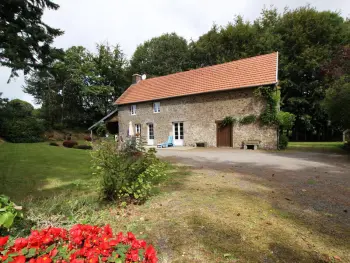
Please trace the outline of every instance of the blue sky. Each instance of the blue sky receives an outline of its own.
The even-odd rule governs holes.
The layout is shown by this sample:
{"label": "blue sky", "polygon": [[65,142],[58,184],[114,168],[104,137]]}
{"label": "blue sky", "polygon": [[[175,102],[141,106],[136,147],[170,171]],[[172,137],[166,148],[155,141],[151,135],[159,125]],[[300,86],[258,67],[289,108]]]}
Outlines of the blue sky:
{"label": "blue sky", "polygon": [[[55,0],[62,7],[57,11],[47,11],[44,15],[44,21],[50,25],[66,31],[64,35],[56,39],[54,45],[65,49],[74,45],[81,45],[94,52],[96,43],[108,41],[111,45],[119,43],[125,54],[130,57],[138,45],[151,38],[166,33],[175,32],[189,40],[196,39],[201,35],[209,30],[214,22],[219,25],[224,25],[233,20],[235,15],[241,15],[247,20],[253,20],[258,17],[262,8],[273,5],[282,11],[284,7],[294,8],[308,3],[320,10],[327,10],[340,11],[343,17],[350,17],[350,1],[342,0],[311,0],[307,1],[301,0],[288,1],[282,0],[261,1],[257,0],[242,0],[238,1],[228,0],[152,0],[145,1],[138,0]],[[23,75],[6,84],[11,70],[7,68],[0,67],[0,92],[4,92],[3,96],[11,99],[18,98],[33,103],[33,98],[29,95],[22,92],[24,81]]]}

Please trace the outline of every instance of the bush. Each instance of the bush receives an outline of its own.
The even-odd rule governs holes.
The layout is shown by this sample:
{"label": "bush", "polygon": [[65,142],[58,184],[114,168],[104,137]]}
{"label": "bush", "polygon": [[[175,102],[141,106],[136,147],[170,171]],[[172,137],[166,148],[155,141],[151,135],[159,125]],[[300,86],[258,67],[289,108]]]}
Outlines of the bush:
{"label": "bush", "polygon": [[87,141],[91,142],[92,140],[91,136],[87,135],[85,137],[84,135],[84,140]]}
{"label": "bush", "polygon": [[0,231],[2,229],[1,228],[10,229],[13,224],[15,219],[22,218],[23,216],[22,211],[22,207],[16,206],[8,197],[4,195],[0,195]]}
{"label": "bush", "polygon": [[67,140],[62,143],[63,146],[68,148],[72,148],[77,145],[79,144],[75,141],[69,140]]}
{"label": "bush", "polygon": [[284,134],[280,134],[279,138],[278,147],[279,150],[283,150],[287,148],[289,141],[288,137],[286,137],[288,136]]}
{"label": "bush", "polygon": [[155,263],[158,261],[155,250],[152,245],[147,246],[147,243],[143,240],[137,240],[133,233],[129,232],[125,236],[121,232],[114,236],[109,225],[102,227],[78,224],[73,226],[69,231],[62,228],[49,227],[40,231],[35,230],[26,238],[18,238],[13,242],[8,242],[8,237],[0,237],[0,251],[2,251],[0,258],[0,262],[58,262],[65,263],[69,262],[76,263],[82,263],[87,262],[91,263],[106,262],[116,262],[120,263],[125,262],[131,263],[132,262]]}
{"label": "bush", "polygon": [[4,120],[0,131],[3,138],[10,142],[17,143],[30,143],[43,141],[41,136],[44,131],[44,126],[42,122],[33,117],[27,117],[23,118],[16,118]]}
{"label": "bush", "polygon": [[52,146],[59,146],[59,144],[55,142],[50,142],[49,145]]}
{"label": "bush", "polygon": [[244,117],[240,120],[240,124],[244,125],[254,123],[256,120],[258,118],[254,115],[249,115]]}
{"label": "bush", "polygon": [[150,195],[155,184],[159,182],[159,180],[165,177],[166,165],[157,158],[153,149],[146,152],[142,149],[138,150],[133,143],[127,144],[122,150],[118,151],[114,143],[104,141],[96,151],[92,152],[93,168],[94,174],[100,177],[101,181],[101,188],[100,186],[101,198],[109,200],[121,200],[139,202],[145,201]]}
{"label": "bush", "polygon": [[76,145],[74,146],[73,147],[73,148],[78,149],[88,150],[92,150],[94,148],[92,146],[88,145]]}

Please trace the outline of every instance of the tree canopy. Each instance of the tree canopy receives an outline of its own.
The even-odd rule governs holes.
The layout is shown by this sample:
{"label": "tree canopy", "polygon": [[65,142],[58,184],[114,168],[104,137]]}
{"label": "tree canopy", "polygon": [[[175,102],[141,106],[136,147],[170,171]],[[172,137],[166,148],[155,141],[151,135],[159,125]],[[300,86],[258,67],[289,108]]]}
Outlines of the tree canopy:
{"label": "tree canopy", "polygon": [[11,76],[16,76],[18,70],[23,70],[25,75],[34,69],[41,69],[49,67],[53,61],[61,57],[62,50],[51,46],[55,37],[62,35],[63,31],[51,27],[42,21],[42,16],[45,9],[57,10],[60,6],[50,0],[23,0],[19,1],[7,0],[2,0],[0,3],[0,65],[9,67],[13,70]]}

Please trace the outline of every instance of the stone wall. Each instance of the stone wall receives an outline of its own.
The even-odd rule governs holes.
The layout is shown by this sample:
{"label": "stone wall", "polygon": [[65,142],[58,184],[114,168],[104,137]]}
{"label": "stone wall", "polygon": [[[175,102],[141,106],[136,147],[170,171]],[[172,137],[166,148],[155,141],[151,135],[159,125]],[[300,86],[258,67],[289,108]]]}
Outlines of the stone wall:
{"label": "stone wall", "polygon": [[[141,124],[141,135],[143,140],[147,141],[147,123],[153,123],[155,136],[154,145],[167,141],[168,136],[173,134],[173,122],[184,122],[184,145],[189,146],[195,146],[195,142],[206,142],[207,146],[212,147],[216,147],[216,121],[222,120],[227,116],[241,117],[252,114],[259,116],[265,106],[264,102],[253,94],[253,88],[246,88],[222,92],[210,93],[160,100],[160,113],[153,113],[153,102],[145,102],[137,104],[136,115],[131,115],[130,110],[130,105],[122,105],[118,106],[119,125],[119,134],[126,138],[130,120],[133,125],[137,124]],[[260,140],[262,148],[277,148],[277,130],[273,127],[262,127],[257,123],[246,125],[234,124],[232,134],[233,148],[240,148],[243,140]]]}

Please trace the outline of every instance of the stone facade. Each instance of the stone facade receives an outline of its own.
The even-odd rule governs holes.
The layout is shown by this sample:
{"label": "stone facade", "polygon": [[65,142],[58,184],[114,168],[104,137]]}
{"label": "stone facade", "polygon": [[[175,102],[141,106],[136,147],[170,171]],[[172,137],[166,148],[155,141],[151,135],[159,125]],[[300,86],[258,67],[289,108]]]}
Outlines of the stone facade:
{"label": "stone facade", "polygon": [[[119,131],[119,135],[125,138],[127,136],[130,120],[135,130],[135,124],[141,124],[141,135],[144,141],[147,142],[147,125],[153,122],[154,132],[154,145],[159,143],[166,142],[169,135],[173,135],[173,122],[183,122],[184,136],[184,146],[195,146],[196,142],[205,142],[208,147],[217,147],[217,121],[223,120],[227,116],[233,116],[237,118],[253,114],[257,116],[261,113],[265,106],[265,102],[253,95],[254,88],[245,88],[221,92],[217,92],[187,96],[160,100],[160,113],[153,113],[153,103],[159,101],[136,103],[136,115],[131,115],[130,109],[131,105],[118,105]],[[243,141],[250,140],[261,140],[260,147],[264,148],[275,149],[277,146],[277,129],[274,127],[263,127],[256,123],[246,125],[234,124],[232,132],[232,140],[234,148],[240,148]]]}

